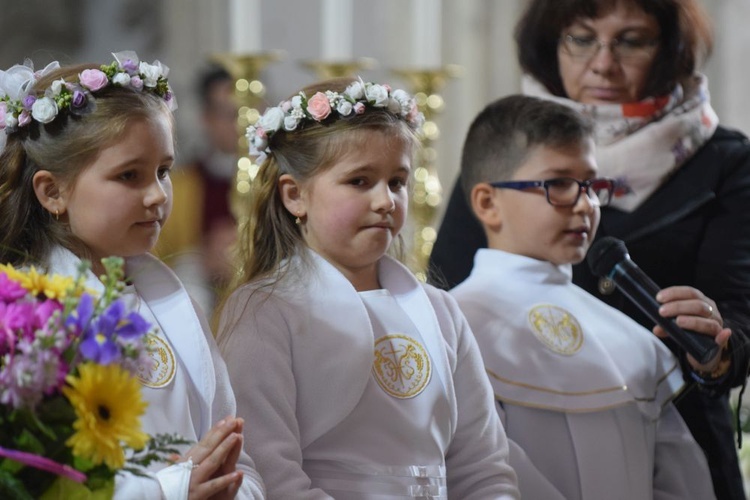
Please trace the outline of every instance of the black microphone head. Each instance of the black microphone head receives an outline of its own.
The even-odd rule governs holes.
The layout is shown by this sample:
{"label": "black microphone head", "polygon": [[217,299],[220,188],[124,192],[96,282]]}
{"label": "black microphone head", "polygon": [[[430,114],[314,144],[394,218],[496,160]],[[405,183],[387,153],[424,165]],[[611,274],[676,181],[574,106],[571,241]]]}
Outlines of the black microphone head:
{"label": "black microphone head", "polygon": [[604,277],[608,276],[616,265],[629,257],[627,249],[623,241],[613,237],[607,236],[596,241],[590,248],[587,254],[587,261],[593,274],[600,277]]}

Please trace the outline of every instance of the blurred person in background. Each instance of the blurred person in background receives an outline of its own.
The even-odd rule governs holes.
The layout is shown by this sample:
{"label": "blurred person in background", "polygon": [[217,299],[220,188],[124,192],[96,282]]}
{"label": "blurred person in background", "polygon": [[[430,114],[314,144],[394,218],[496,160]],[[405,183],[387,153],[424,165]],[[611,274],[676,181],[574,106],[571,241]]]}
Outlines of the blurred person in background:
{"label": "blurred person in background", "polygon": [[174,188],[174,204],[173,217],[166,226],[156,251],[175,271],[183,281],[188,291],[210,317],[218,296],[232,275],[231,252],[237,237],[236,221],[230,209],[230,195],[236,171],[239,132],[237,126],[238,107],[234,95],[234,79],[222,66],[210,65],[201,73],[198,84],[201,107],[201,122],[205,140],[194,161],[176,168],[172,177]]}

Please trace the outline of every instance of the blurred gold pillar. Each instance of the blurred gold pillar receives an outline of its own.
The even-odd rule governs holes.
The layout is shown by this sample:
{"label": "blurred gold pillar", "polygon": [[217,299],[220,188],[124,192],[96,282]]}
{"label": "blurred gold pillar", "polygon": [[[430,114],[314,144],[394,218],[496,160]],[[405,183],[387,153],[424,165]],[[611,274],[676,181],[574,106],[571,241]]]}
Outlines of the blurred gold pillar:
{"label": "blurred gold pillar", "polygon": [[316,74],[319,79],[323,80],[341,77],[356,77],[360,71],[372,69],[377,67],[377,60],[370,58],[363,57],[348,61],[327,61],[319,60],[303,61],[301,64],[308,69],[312,70]]}
{"label": "blurred gold pillar", "polygon": [[251,182],[257,174],[259,167],[249,155],[248,142],[246,136],[247,127],[256,123],[264,110],[266,87],[260,79],[260,73],[268,64],[282,59],[286,55],[282,50],[252,54],[218,54],[214,56],[215,60],[225,67],[235,81],[235,97],[237,101],[238,109],[237,127],[239,132],[238,147],[237,172],[235,179],[235,186],[230,195],[230,202],[233,213],[240,227],[246,222],[249,207]]}
{"label": "blurred gold pillar", "polygon": [[414,270],[418,278],[424,282],[427,278],[428,261],[438,232],[433,224],[439,206],[442,201],[442,189],[436,170],[438,155],[434,146],[441,133],[435,119],[444,107],[444,99],[439,93],[448,78],[460,76],[461,68],[455,65],[447,65],[438,69],[393,69],[394,74],[406,80],[410,85],[420,111],[424,114],[425,118],[421,136],[422,146],[415,157],[412,191],[410,201],[410,218],[413,224],[413,239],[412,243]]}

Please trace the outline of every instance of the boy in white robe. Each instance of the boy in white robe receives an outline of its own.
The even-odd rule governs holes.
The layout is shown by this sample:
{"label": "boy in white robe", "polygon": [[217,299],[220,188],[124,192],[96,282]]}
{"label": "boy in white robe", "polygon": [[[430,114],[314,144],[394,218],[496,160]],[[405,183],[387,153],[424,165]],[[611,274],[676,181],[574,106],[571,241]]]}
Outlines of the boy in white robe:
{"label": "boy in white robe", "polygon": [[683,383],[677,360],[656,337],[625,315],[602,302],[572,283],[572,264],[582,261],[598,227],[600,205],[608,203],[616,187],[613,180],[597,178],[591,125],[579,114],[559,104],[524,96],[511,96],[488,105],[473,122],[464,145],[462,164],[463,186],[474,212],[485,229],[489,248],[478,251],[471,276],[452,291],[464,312],[477,339],[511,446],[511,463],[519,476],[519,488],[524,498],[607,499],[714,498],[705,457],[672,404]]}

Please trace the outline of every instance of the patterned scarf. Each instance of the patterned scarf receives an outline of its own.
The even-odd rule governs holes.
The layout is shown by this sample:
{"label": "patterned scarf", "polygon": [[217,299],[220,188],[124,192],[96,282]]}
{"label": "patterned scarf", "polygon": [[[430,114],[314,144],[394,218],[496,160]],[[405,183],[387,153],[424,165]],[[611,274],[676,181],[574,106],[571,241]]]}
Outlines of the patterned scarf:
{"label": "patterned scarf", "polygon": [[678,169],[712,136],[718,125],[718,118],[711,106],[706,76],[697,73],[684,87],[678,85],[670,95],[656,98],[649,98],[633,103],[596,105],[584,104],[550,94],[541,84],[529,76],[524,76],[521,89],[524,94],[554,101],[566,105],[583,113],[594,121],[597,147],[596,156],[601,175],[624,180],[630,187],[631,192],[614,198],[611,205],[626,212],[631,212],[639,206]]}

